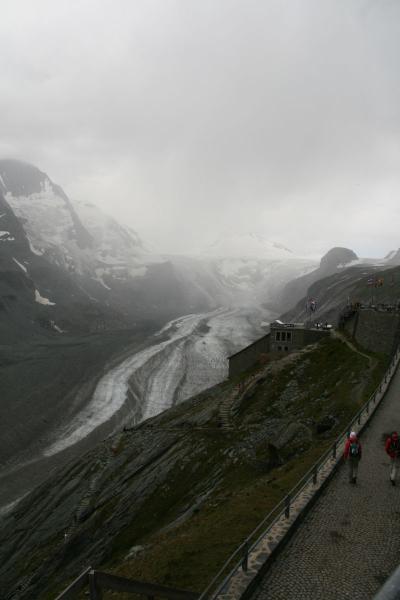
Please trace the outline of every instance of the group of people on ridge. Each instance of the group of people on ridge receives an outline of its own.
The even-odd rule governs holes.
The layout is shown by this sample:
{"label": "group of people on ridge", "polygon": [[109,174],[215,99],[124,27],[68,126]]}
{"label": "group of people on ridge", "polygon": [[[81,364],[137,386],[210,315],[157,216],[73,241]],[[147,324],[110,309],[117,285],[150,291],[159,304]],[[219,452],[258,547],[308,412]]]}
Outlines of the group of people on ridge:
{"label": "group of people on ridge", "polygon": [[[344,457],[348,464],[349,482],[355,484],[357,480],[359,462],[362,456],[362,448],[356,432],[352,431],[347,439],[344,450]],[[390,482],[394,487],[396,484],[396,475],[400,460],[400,442],[398,434],[395,430],[391,435],[387,437],[385,444],[385,450],[390,458]]]}

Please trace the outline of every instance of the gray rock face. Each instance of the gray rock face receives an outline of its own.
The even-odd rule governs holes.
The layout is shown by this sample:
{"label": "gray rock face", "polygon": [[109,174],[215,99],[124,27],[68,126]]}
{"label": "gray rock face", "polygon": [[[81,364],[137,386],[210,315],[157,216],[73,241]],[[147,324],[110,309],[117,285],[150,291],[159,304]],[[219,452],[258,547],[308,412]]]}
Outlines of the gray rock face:
{"label": "gray rock face", "polygon": [[70,230],[71,239],[75,239],[79,248],[84,249],[93,246],[93,239],[78,217],[69,199],[60,186],[54,184],[46,174],[33,165],[15,160],[0,160],[0,190],[5,194],[9,194],[13,197],[32,197],[32,211],[35,211],[34,195],[40,194],[47,185],[56,196],[63,200],[66,209],[70,216],[73,226]]}
{"label": "gray rock face", "polygon": [[306,296],[308,288],[315,282],[336,272],[345,265],[358,258],[356,254],[350,249],[339,247],[334,247],[323,256],[320,262],[320,266],[313,271],[303,276],[293,280],[286,285],[281,295],[282,309],[287,310],[295,305],[301,299]]}
{"label": "gray rock face", "polygon": [[307,441],[311,441],[312,437],[312,433],[310,429],[301,423],[297,423],[295,422],[288,425],[282,430],[276,440],[276,444],[279,449],[290,447],[294,449],[301,445]]}
{"label": "gray rock face", "polygon": [[320,264],[320,270],[327,275],[332,274],[337,267],[346,265],[352,261],[358,259],[358,258],[355,252],[349,249],[341,247],[334,247],[325,254],[322,258]]}

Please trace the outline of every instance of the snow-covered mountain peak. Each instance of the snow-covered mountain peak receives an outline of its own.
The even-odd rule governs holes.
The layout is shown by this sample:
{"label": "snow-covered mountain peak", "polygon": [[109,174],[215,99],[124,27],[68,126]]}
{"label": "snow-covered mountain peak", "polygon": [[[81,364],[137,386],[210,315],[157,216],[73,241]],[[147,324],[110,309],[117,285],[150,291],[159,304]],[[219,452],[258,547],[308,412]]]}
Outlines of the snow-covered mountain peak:
{"label": "snow-covered mountain peak", "polygon": [[294,257],[293,252],[283,245],[277,242],[269,240],[265,237],[257,233],[249,232],[244,233],[230,233],[221,237],[212,244],[205,248],[201,255],[219,258],[253,258],[269,260],[287,260]]}
{"label": "snow-covered mountain peak", "polygon": [[69,265],[71,261],[70,255],[77,250],[90,247],[93,241],[90,235],[78,218],[68,198],[60,187],[54,184],[46,174],[30,164],[14,160],[0,160],[0,181],[1,189],[7,202],[16,216],[23,225],[32,250],[35,254],[51,256],[58,264]]}
{"label": "snow-covered mountain peak", "polygon": [[71,273],[85,276],[95,280],[108,289],[108,285],[103,281],[105,276],[115,278],[119,280],[144,275],[147,269],[142,260],[144,252],[142,243],[136,232],[119,224],[111,217],[104,214],[94,205],[88,202],[71,202],[61,187],[53,183],[46,174],[30,164],[14,160],[0,160],[0,190],[4,195],[6,201],[24,228],[32,252],[37,255],[43,255],[53,263],[64,268]]}

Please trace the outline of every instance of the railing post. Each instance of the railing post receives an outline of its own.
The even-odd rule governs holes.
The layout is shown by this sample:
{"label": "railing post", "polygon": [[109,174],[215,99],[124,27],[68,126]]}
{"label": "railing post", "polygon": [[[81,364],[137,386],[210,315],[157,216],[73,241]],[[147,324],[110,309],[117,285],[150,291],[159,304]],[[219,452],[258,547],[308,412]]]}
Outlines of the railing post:
{"label": "railing post", "polygon": [[318,469],[316,466],[313,471],[313,484],[316,485],[317,481],[317,477]]}
{"label": "railing post", "polygon": [[285,499],[285,517],[288,519],[290,516],[290,501],[291,499],[289,494],[288,494]]}
{"label": "railing post", "polygon": [[248,563],[249,545],[247,541],[244,545],[244,552],[242,562],[242,570],[245,572],[247,572],[248,568]]}
{"label": "railing post", "polygon": [[357,421],[358,425],[360,425],[361,421],[361,413],[359,413]]}
{"label": "railing post", "polygon": [[89,573],[89,584],[90,596],[90,600],[102,600],[102,592],[98,585],[97,586],[96,578],[96,574],[95,570],[91,570]]}
{"label": "railing post", "polygon": [[333,445],[332,451],[332,455],[334,459],[337,457],[337,442],[335,441]]}
{"label": "railing post", "polygon": [[369,413],[369,407],[370,401],[368,400],[366,407],[366,412],[368,416]]}

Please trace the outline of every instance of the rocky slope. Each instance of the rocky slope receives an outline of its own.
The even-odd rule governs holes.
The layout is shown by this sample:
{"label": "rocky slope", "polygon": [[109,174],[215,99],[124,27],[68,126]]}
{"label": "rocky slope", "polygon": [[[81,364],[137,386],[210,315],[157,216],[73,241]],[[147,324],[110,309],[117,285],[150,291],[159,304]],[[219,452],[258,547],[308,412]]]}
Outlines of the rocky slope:
{"label": "rocky slope", "polygon": [[[55,320],[53,313],[61,320],[60,314],[64,311],[65,322],[56,324],[61,329],[79,329],[84,332],[125,326],[142,319],[154,319],[160,322],[187,312],[216,307],[222,298],[213,276],[204,276],[200,285],[193,286],[193,278],[186,280],[170,260],[147,255],[137,234],[103,214],[90,203],[72,203],[60,187],[52,182],[47,175],[32,165],[12,160],[0,160],[1,224],[1,256],[7,255],[10,259],[3,269],[10,268],[10,260],[15,257],[13,271],[21,270],[31,281],[33,287],[37,278],[48,295],[39,291],[33,299],[47,307],[51,322]],[[90,311],[99,314],[99,318],[90,319]],[[84,305],[89,314],[79,317]],[[7,225],[11,219],[18,232]],[[19,246],[20,250],[16,256],[12,254]],[[73,314],[77,322],[70,322]],[[8,276],[0,274],[3,281]]]}
{"label": "rocky slope", "polygon": [[13,343],[36,334],[46,335],[50,332],[57,336],[64,330],[85,332],[102,328],[105,321],[109,327],[119,327],[125,324],[124,316],[103,303],[94,302],[69,273],[51,262],[44,255],[39,255],[32,251],[29,240],[21,223],[5,200],[4,195],[0,194],[0,223],[1,227],[0,238],[0,328],[2,344]]}
{"label": "rocky slope", "polygon": [[340,273],[348,265],[353,261],[359,259],[353,251],[346,248],[335,247],[328,251],[322,258],[318,268],[300,277],[294,279],[287,284],[283,289],[281,293],[281,298],[282,308],[287,310],[305,296],[310,286],[315,282],[335,273]]}
{"label": "rocky slope", "polygon": [[[349,304],[359,302],[368,305],[376,305],[380,303],[397,306],[400,300],[400,267],[382,268],[375,266],[361,265],[344,269],[335,274],[315,282],[307,289],[306,294],[293,308],[282,315],[280,319],[288,321],[302,322],[310,320],[317,321],[327,321],[336,324],[340,314]],[[317,311],[311,314],[306,308],[308,298],[315,298],[317,303]]]}
{"label": "rocky slope", "polygon": [[338,340],[327,340],[321,344],[267,366],[249,381],[244,393],[238,391],[236,382],[225,382],[138,426],[106,440],[79,460],[68,464],[22,501],[0,521],[0,579],[3,598],[49,600],[88,564],[128,576],[198,590],[202,588],[230,552],[293,484],[344,425],[377,380],[379,368],[371,373],[369,361]]}

